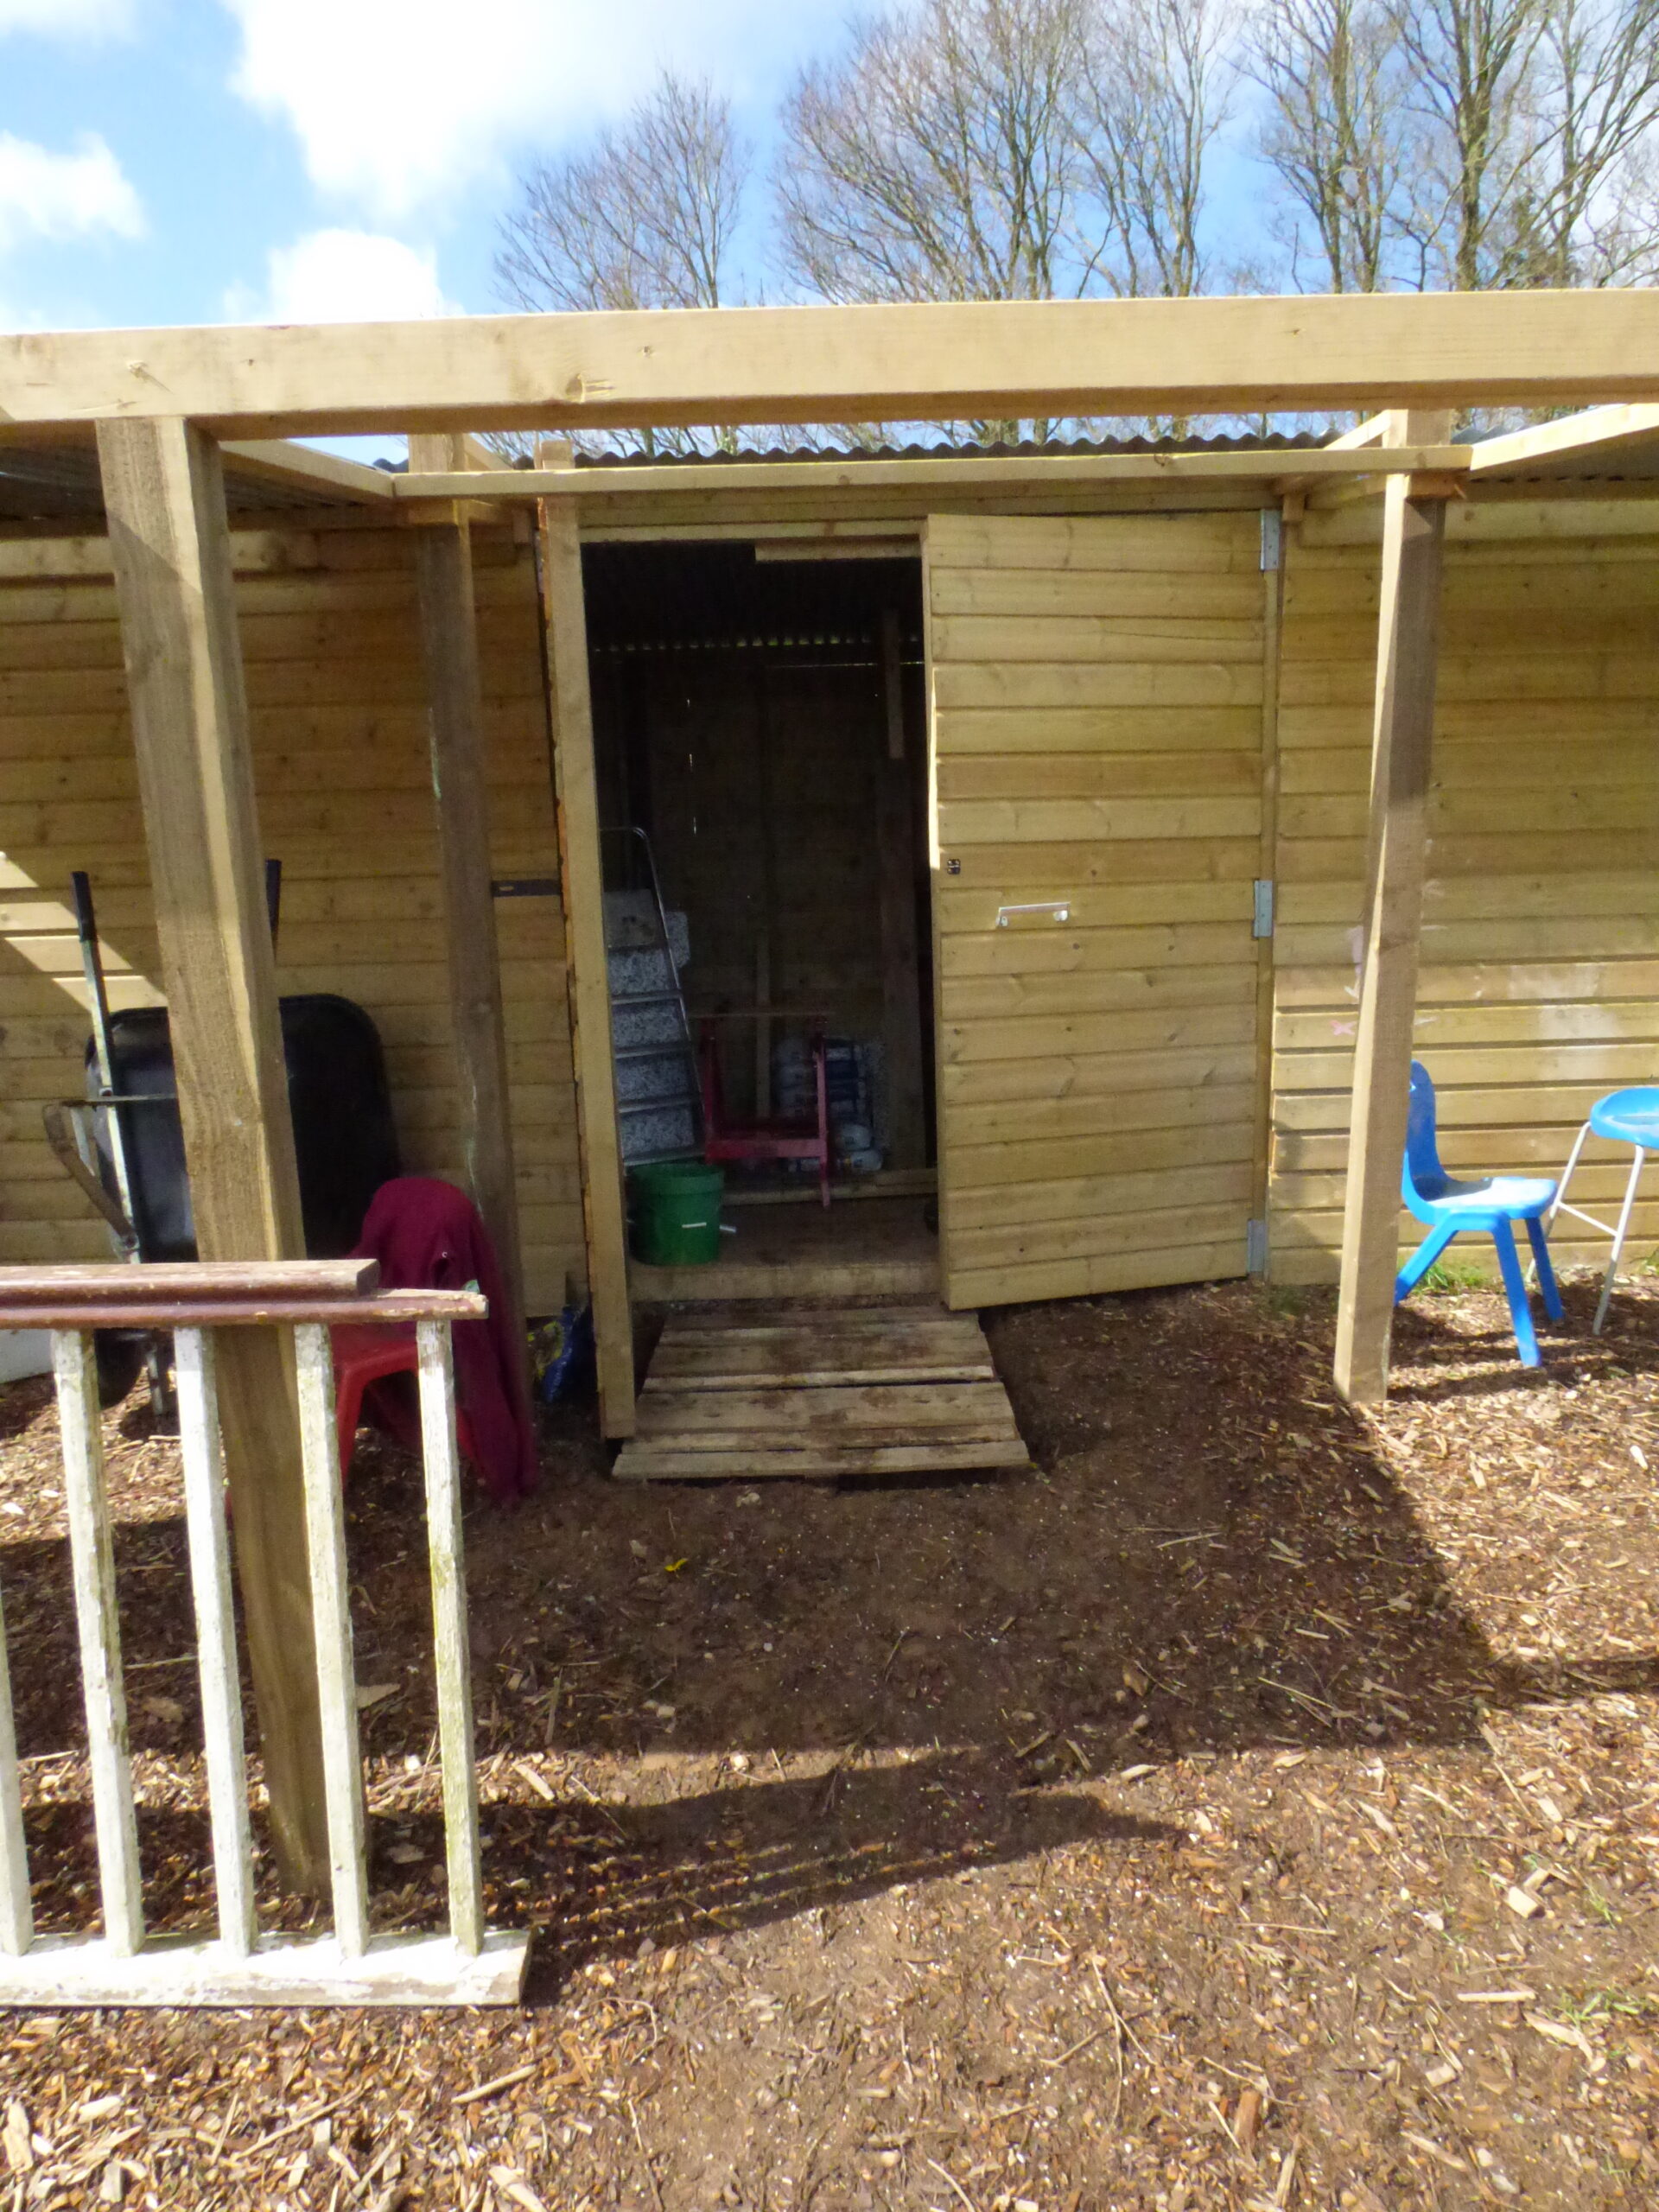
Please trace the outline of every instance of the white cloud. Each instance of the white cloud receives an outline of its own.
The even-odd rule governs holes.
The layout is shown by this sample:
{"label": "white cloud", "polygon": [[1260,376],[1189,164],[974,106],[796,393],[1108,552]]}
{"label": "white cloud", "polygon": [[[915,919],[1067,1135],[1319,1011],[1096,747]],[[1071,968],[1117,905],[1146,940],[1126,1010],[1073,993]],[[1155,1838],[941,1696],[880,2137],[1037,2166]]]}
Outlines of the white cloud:
{"label": "white cloud", "polygon": [[103,139],[83,134],[73,153],[54,153],[42,146],[0,131],[0,253],[31,238],[62,240],[87,237],[103,232],[130,238],[143,234],[144,220],[138,197]]}
{"label": "white cloud", "polygon": [[415,319],[458,312],[443,296],[432,251],[418,250],[393,237],[334,227],[309,233],[290,245],[271,249],[268,256],[266,294],[263,300],[240,286],[227,295],[225,304],[227,319],[240,322],[346,321]]}
{"label": "white cloud", "polygon": [[710,74],[741,98],[840,27],[845,0],[222,0],[244,34],[234,88],[254,105],[292,125],[313,183],[390,219],[433,202],[480,175],[495,173],[517,143],[550,143],[624,110],[666,65]]}
{"label": "white cloud", "polygon": [[132,0],[0,0],[0,36],[15,32],[32,32],[68,39],[126,35],[134,28]]}

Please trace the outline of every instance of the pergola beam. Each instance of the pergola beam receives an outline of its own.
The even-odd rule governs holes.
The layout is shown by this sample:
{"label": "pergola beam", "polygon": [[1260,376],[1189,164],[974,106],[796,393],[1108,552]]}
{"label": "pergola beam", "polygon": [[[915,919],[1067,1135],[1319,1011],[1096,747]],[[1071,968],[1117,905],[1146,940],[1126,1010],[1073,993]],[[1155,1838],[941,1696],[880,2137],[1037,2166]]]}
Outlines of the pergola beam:
{"label": "pergola beam", "polygon": [[[1387,1390],[1421,928],[1446,505],[1444,493],[1423,497],[1412,479],[1396,476],[1388,481],[1384,516],[1363,947],[1349,1146],[1334,1375],[1338,1389],[1354,1403],[1380,1403]],[[1389,427],[1395,438],[1425,435],[1411,417],[1400,415]]]}
{"label": "pergola beam", "polygon": [[1477,479],[1497,470],[1510,470],[1533,463],[1575,460],[1600,461],[1615,467],[1622,454],[1630,450],[1653,447],[1659,434],[1659,405],[1609,405],[1491,438],[1469,448],[1471,474]]}
{"label": "pergola beam", "polygon": [[836,306],[437,319],[404,323],[11,334],[0,340],[0,420],[23,426],[183,415],[231,439],[409,429],[435,431],[1176,413],[1659,401],[1659,292],[1611,290]]}

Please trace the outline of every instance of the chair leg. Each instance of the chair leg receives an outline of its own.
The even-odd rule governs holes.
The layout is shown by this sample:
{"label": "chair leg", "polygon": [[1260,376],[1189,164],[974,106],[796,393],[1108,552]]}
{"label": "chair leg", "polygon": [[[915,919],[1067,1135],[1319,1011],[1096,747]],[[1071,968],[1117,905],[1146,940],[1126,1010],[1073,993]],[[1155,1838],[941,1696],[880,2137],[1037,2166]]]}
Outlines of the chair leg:
{"label": "chair leg", "polygon": [[1640,1175],[1645,1159],[1645,1150],[1636,1147],[1631,1171],[1618,1223],[1611,1253],[1604,1280],[1593,1324],[1593,1333],[1599,1335],[1602,1332],[1622,1251],[1627,1235]]}
{"label": "chair leg", "polygon": [[1530,1217],[1526,1224],[1539,1287],[1548,1315],[1553,1321],[1559,1322],[1563,1319],[1563,1306],[1549,1255],[1542,1222],[1538,1217]]}
{"label": "chair leg", "polygon": [[336,1427],[342,1486],[348,1475],[360,1417],[362,1388],[347,1379],[337,1383]]}
{"label": "chair leg", "polygon": [[1553,1226],[1556,1216],[1565,1201],[1568,1187],[1591,1129],[1590,1122],[1586,1121],[1579,1130],[1553,1200],[1544,1217],[1546,1230]]}
{"label": "chair leg", "polygon": [[1408,1259],[1395,1279],[1395,1304],[1402,1303],[1458,1234],[1456,1226],[1443,1222],[1436,1225]]}
{"label": "chair leg", "polygon": [[1522,1365],[1535,1368],[1541,1363],[1530,1312],[1529,1303],[1510,1223],[1503,1219],[1494,1224],[1492,1231],[1503,1282],[1510,1305],[1519,1357]]}

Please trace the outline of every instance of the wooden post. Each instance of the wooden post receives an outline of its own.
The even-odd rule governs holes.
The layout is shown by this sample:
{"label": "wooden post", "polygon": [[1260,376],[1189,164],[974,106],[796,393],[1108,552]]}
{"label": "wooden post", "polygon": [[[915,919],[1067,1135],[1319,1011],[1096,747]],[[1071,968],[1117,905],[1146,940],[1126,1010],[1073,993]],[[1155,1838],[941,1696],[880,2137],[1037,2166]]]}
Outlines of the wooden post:
{"label": "wooden post", "polygon": [[574,501],[562,499],[540,502],[540,537],[558,815],[559,845],[590,1295],[595,1334],[601,1426],[607,1437],[626,1437],[634,1432],[634,1367],[622,1164],[617,1118],[595,766],[579,528]]}
{"label": "wooden post", "polygon": [[902,1167],[922,1166],[926,1158],[918,956],[915,810],[912,766],[906,740],[899,615],[888,607],[881,620],[881,658],[886,742],[875,762],[883,992],[883,1043],[890,1164]]}
{"label": "wooden post", "polygon": [[[1409,477],[1394,476],[1386,488],[1370,818],[1370,848],[1334,1371],[1337,1386],[1354,1403],[1376,1403],[1385,1398],[1398,1250],[1402,1162],[1406,1134],[1426,846],[1425,820],[1431,757],[1446,498],[1421,496]],[[1445,417],[1391,415],[1384,442],[1402,445],[1438,428],[1441,443],[1451,428]]]}
{"label": "wooden post", "polygon": [[[299,1195],[256,812],[220,456],[213,439],[177,418],[100,420],[98,442],[197,1245],[203,1261],[296,1259],[304,1255]],[[237,1331],[222,1349],[218,1382],[239,1577],[278,1874],[289,1886],[317,1894],[327,1878],[327,1834],[293,1350],[285,1331]]]}
{"label": "wooden post", "polygon": [[[462,1160],[470,1191],[496,1249],[512,1312],[508,1316],[514,1345],[524,1346],[524,1290],[505,1028],[493,887],[481,696],[469,530],[464,522],[428,524],[415,531],[418,600],[429,705],[429,744],[445,901],[447,955],[461,1126]],[[448,437],[413,435],[409,441],[411,467],[434,470],[450,466]]]}

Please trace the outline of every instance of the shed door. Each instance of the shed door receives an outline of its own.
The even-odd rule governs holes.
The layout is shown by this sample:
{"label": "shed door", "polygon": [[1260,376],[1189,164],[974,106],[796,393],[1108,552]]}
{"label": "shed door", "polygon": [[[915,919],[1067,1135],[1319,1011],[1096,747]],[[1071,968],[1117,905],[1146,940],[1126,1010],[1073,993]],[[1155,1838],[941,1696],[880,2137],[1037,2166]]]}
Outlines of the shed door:
{"label": "shed door", "polygon": [[1252,934],[1253,884],[1261,863],[1266,588],[1257,513],[1074,519],[953,516],[930,518],[926,532],[941,1228],[946,1301],[957,1308],[1243,1274],[1255,1170],[1258,949]]}

